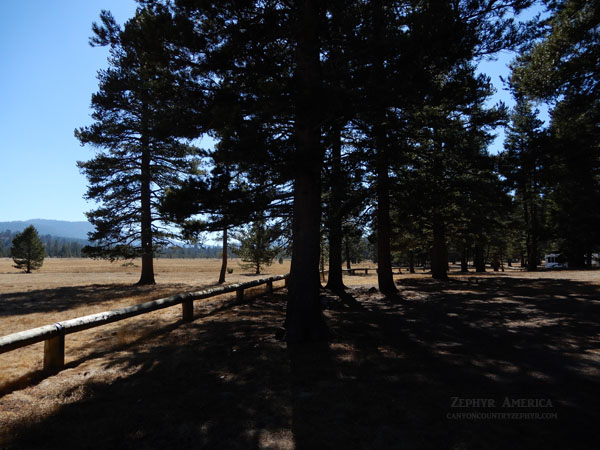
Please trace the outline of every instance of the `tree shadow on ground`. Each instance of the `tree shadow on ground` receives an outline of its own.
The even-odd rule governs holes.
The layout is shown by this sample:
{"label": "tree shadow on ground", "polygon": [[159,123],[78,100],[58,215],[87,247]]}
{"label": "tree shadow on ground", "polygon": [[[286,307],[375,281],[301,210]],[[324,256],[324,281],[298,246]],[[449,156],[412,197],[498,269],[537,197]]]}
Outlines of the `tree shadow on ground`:
{"label": "tree shadow on ground", "polygon": [[[361,306],[355,309],[342,302],[330,301],[326,314],[335,337],[331,343],[289,348],[273,337],[282,322],[286,298],[282,292],[173,328],[167,335],[161,333],[125,355],[115,355],[106,361],[105,370],[121,370],[124,375],[108,384],[92,380],[82,383],[77,401],[68,401],[74,394],[66,391],[59,412],[39,422],[21,425],[0,441],[6,448],[157,448],[285,448],[308,449],[372,448],[433,449],[593,449],[600,437],[596,428],[600,418],[596,402],[600,395],[599,354],[600,312],[598,287],[566,280],[492,279],[434,284],[426,280],[411,281],[401,286],[402,302],[391,302],[362,288],[348,291]],[[494,399],[495,407],[457,407],[455,399]],[[462,414],[513,414],[512,418],[466,419]],[[507,400],[526,399],[525,404],[502,405]],[[549,414],[553,417],[534,419],[523,414]],[[537,406],[526,405],[528,400],[539,401]],[[425,294],[415,300],[408,294]]]}
{"label": "tree shadow on ground", "polygon": [[167,284],[144,286],[125,284],[94,284],[88,285],[56,288],[4,294],[0,294],[0,317],[17,316],[35,313],[41,313],[57,311],[67,311],[80,306],[89,306],[126,297],[139,297],[140,302],[189,290],[190,286],[183,284]]}

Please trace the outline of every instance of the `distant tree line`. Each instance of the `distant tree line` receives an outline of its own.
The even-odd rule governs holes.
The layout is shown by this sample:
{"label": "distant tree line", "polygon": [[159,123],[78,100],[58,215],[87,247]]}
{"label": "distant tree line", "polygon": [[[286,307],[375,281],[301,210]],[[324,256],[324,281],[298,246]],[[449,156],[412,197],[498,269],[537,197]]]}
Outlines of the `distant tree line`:
{"label": "distant tree line", "polygon": [[[39,238],[45,248],[46,256],[50,257],[65,258],[82,256],[82,248],[86,245],[86,241],[78,239],[63,238],[50,235],[40,235]],[[11,243],[17,233],[9,230],[0,232],[0,257],[11,257],[10,253]]]}
{"label": "distant tree line", "polygon": [[[156,253],[156,257],[161,258],[222,258],[222,247],[208,245],[210,246],[170,246],[163,248],[158,252]],[[231,250],[229,250],[229,256],[233,257],[234,256]]]}
{"label": "distant tree line", "polygon": [[[45,248],[46,256],[58,258],[77,258],[82,257],[82,248],[88,244],[86,240],[58,237],[50,235],[40,235],[39,238]],[[167,258],[221,258],[223,249],[219,246],[208,245],[198,246],[191,246],[187,245],[177,246],[173,245],[162,249],[156,255],[156,257]],[[9,230],[0,232],[0,257],[11,257],[10,252],[11,244],[17,233]],[[238,256],[230,250],[228,254],[232,257]]]}

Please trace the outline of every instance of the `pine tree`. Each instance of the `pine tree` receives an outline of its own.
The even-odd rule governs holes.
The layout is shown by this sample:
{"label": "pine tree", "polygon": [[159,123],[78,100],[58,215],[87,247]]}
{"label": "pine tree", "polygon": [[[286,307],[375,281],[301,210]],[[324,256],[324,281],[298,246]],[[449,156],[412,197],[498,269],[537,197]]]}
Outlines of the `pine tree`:
{"label": "pine tree", "polygon": [[196,33],[185,45],[192,53],[191,64],[197,80],[210,92],[202,128],[215,132],[222,144],[219,151],[225,158],[230,153],[235,166],[229,164],[228,169],[246,175],[252,186],[265,187],[276,185],[285,191],[288,199],[293,188],[292,214],[285,213],[292,223],[291,264],[286,322],[288,343],[326,338],[327,333],[319,299],[319,273],[321,198],[321,171],[324,161],[324,149],[321,143],[321,129],[324,107],[321,70],[322,23],[326,16],[325,4],[315,0],[306,0],[291,3],[277,2],[248,2],[240,0],[217,4],[195,1],[172,4],[177,18],[189,18]]}
{"label": "pine tree", "polygon": [[17,233],[12,242],[11,255],[17,269],[24,269],[27,274],[34,270],[39,269],[43,264],[46,253],[45,248],[39,237],[37,230],[31,225],[24,229],[21,233]]}
{"label": "pine tree", "polygon": [[539,246],[543,222],[541,202],[543,201],[543,171],[547,165],[548,148],[544,144],[543,122],[537,118],[539,111],[534,111],[529,101],[519,95],[515,108],[511,115],[511,124],[508,128],[503,159],[504,174],[511,186],[515,191],[515,199],[521,212],[525,235],[525,244],[527,256],[527,268],[531,271],[536,270],[539,258]]}
{"label": "pine tree", "polygon": [[551,156],[551,161],[548,197],[554,202],[553,221],[556,225],[555,236],[560,243],[561,250],[568,255],[569,267],[582,267],[589,262],[594,249],[600,248],[600,235],[598,231],[600,192],[600,156],[598,152],[600,112],[600,33],[598,27],[600,4],[598,0],[560,0],[545,2],[551,14],[541,29],[541,38],[526,49],[514,63],[511,84],[518,93],[537,100],[551,101],[550,140],[546,149]]}
{"label": "pine tree", "polygon": [[161,227],[165,220],[157,213],[157,203],[162,191],[191,169],[187,146],[172,136],[180,131],[186,117],[176,114],[178,101],[183,101],[181,88],[185,81],[177,80],[171,67],[173,54],[156,35],[166,33],[165,28],[169,23],[166,15],[141,7],[121,30],[109,12],[104,11],[101,15],[102,24],[93,26],[95,35],[91,40],[92,45],[110,46],[109,68],[99,72],[99,91],[92,98],[94,124],[77,130],[75,134],[82,144],[91,144],[100,150],[91,161],[77,163],[88,179],[89,185],[86,197],[101,204],[100,208],[88,213],[88,219],[96,228],[89,238],[95,245],[84,247],[84,253],[89,256],[114,259],[141,256],[142,266],[139,284],[154,284],[153,256],[156,248],[167,243],[171,234],[167,228]]}
{"label": "pine tree", "polygon": [[240,241],[240,245],[235,251],[245,264],[241,266],[246,269],[253,268],[256,275],[260,274],[263,266],[270,266],[276,255],[281,251],[281,247],[274,245],[281,235],[281,231],[274,227],[269,227],[266,223],[264,219],[256,221],[242,233],[236,233],[235,237]]}

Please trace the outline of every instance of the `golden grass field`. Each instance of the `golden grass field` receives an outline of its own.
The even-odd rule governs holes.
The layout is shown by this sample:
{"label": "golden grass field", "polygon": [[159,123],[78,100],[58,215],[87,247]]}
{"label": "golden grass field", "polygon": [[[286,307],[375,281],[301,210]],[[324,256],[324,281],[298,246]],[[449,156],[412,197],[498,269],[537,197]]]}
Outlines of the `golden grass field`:
{"label": "golden grass field", "polygon": [[[47,258],[40,270],[28,275],[14,268],[10,258],[0,258],[0,336],[60,321],[140,303],[184,292],[196,291],[216,284],[221,262],[217,259],[155,259],[156,286],[135,286],[140,274],[140,261],[134,261],[134,266],[126,265],[121,261],[113,262],[80,258]],[[136,340],[160,326],[170,324],[178,320],[180,315],[180,308],[170,308],[68,336],[66,341],[65,358],[66,364],[79,360],[93,353]],[[0,389],[19,380],[25,381],[29,374],[38,370],[42,365],[43,343],[39,343],[0,355]],[[226,283],[237,283],[289,272],[289,260],[266,267],[259,277],[249,271],[241,268],[239,259],[230,259],[228,267],[233,268],[233,273],[226,275]],[[202,307],[201,302],[194,302],[197,309]]]}
{"label": "golden grass field", "polygon": [[[93,440],[83,431],[71,435],[65,448],[77,448],[83,440],[92,448],[103,448],[112,434],[132,444],[161,449],[161,437],[155,436],[162,412],[178,444],[185,445],[188,435],[203,436],[216,447],[232,438],[236,443],[250,438],[245,433],[258,433],[249,448],[311,448],[302,444],[329,435],[336,418],[347,413],[334,408],[321,423],[312,423],[313,411],[330,411],[329,399],[360,415],[351,432],[335,433],[342,447],[359,438],[395,442],[393,431],[405,413],[394,405],[397,397],[410,402],[405,417],[419,417],[412,439],[414,449],[430,436],[430,418],[447,407],[449,395],[492,389],[486,382],[503,383],[501,392],[517,392],[528,384],[570,403],[588,408],[586,401],[597,391],[587,385],[600,376],[600,355],[596,316],[600,300],[600,271],[565,271],[528,273],[509,269],[505,272],[459,274],[451,270],[449,282],[437,282],[426,272],[394,274],[400,288],[400,302],[390,302],[368,288],[377,285],[376,272],[344,277],[344,282],[360,305],[358,311],[335,305],[325,315],[337,337],[322,356],[332,359],[309,361],[306,375],[273,334],[282,324],[285,306],[285,292],[264,297],[251,304],[225,309],[218,308],[231,294],[195,302],[195,322],[182,324],[180,307],[169,308],[66,336],[65,370],[51,376],[42,372],[43,342],[0,355],[0,449],[17,436],[27,440],[29,426],[52,438],[55,425],[67,428],[83,414],[104,417]],[[157,286],[136,286],[141,263],[134,266],[84,259],[46,259],[41,270],[27,275],[13,268],[10,259],[0,259],[0,335],[215,285],[221,261],[201,259],[158,259],[155,263]],[[227,283],[248,281],[256,277],[231,260]],[[584,389],[581,399],[561,385],[563,365]],[[179,429],[178,421],[204,412],[208,420],[199,429]],[[463,375],[437,382],[435,389],[424,382],[457,367],[466,368]],[[446,429],[439,440],[454,439],[455,423],[448,423],[441,415],[436,427]],[[289,261],[268,267],[258,278],[289,272]],[[332,381],[323,381],[324,374],[311,375],[313,368],[324,364],[337,374]],[[213,436],[210,426],[215,423],[226,423],[233,407],[237,418]],[[256,408],[266,408],[261,424],[252,429]],[[555,427],[544,423],[543,433],[551,442]],[[511,339],[528,349],[515,352],[507,343]],[[239,387],[240,403],[226,398]],[[597,417],[584,413],[581,428]],[[136,407],[141,402],[155,402],[154,407]],[[248,296],[264,293],[264,287],[257,287]],[[548,354],[559,362],[548,367]],[[176,389],[178,383],[185,387],[191,396]],[[302,380],[315,378],[311,388]],[[475,445],[460,448],[495,448]],[[116,410],[122,419],[111,419]],[[375,267],[366,262],[356,267]],[[171,376],[180,381],[166,383]],[[373,437],[369,433],[383,426]],[[198,376],[206,383],[197,385]],[[495,427],[497,434],[506,429]]]}

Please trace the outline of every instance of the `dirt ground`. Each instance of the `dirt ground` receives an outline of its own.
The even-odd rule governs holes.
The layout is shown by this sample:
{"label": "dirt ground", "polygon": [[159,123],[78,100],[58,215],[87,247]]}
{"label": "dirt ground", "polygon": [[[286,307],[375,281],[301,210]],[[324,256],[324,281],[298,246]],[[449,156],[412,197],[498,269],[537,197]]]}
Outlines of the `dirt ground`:
{"label": "dirt ground", "polygon": [[[375,289],[376,275],[345,276],[349,295],[343,300],[323,290],[326,318],[332,332],[331,342],[289,349],[278,337],[285,313],[285,289],[265,297],[258,288],[251,303],[227,307],[227,297],[196,303],[194,323],[182,323],[178,307],[67,336],[65,370],[50,376],[39,371],[42,353],[41,343],[0,356],[0,372],[4,383],[0,399],[0,449],[104,449],[111,448],[154,449],[178,448],[367,449],[596,449],[599,441],[600,407],[600,271],[508,272],[451,276],[448,282],[434,282],[427,274],[395,275],[400,292],[396,299],[384,299]],[[0,264],[0,334],[26,322],[27,318],[75,317],[86,308],[99,308],[169,295],[172,290],[203,285],[198,276],[191,285],[178,270],[199,271],[183,261],[177,270],[159,269],[157,288],[132,288],[138,274],[132,273],[127,281],[114,281],[124,267],[104,276],[92,271],[92,284],[74,274],[72,285],[24,288],[11,279]]]}

